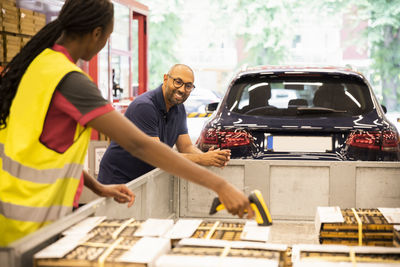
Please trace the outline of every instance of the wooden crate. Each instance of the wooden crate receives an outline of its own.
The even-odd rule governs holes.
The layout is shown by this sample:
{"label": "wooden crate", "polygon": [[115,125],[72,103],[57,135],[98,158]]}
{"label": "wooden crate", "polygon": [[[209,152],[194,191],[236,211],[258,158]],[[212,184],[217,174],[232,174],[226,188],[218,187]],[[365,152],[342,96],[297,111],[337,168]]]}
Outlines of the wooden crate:
{"label": "wooden crate", "polygon": [[396,248],[374,247],[367,247],[363,246],[359,247],[341,246],[306,245],[299,244],[301,245],[294,245],[292,249],[292,261],[293,267],[302,266],[370,266],[398,266],[400,263],[400,250]]}
{"label": "wooden crate", "polygon": [[31,37],[21,37],[21,49],[23,47],[30,41]]}
{"label": "wooden crate", "polygon": [[1,64],[2,66],[5,61],[5,56],[4,58],[5,53],[5,49],[4,47],[5,45],[4,38],[3,34],[0,34],[0,63],[3,63]]}
{"label": "wooden crate", "polygon": [[34,18],[34,12],[31,10],[24,9],[20,8],[19,10],[20,22],[19,26],[21,34],[33,36],[38,31],[35,29]]}
{"label": "wooden crate", "polygon": [[244,223],[235,223],[223,222],[219,221],[213,222],[203,221],[196,230],[191,237],[192,238],[215,239],[223,240],[236,241],[241,240],[240,238],[244,227]]}
{"label": "wooden crate", "polygon": [[267,242],[269,237],[269,227],[262,226],[258,226],[255,221],[248,221],[245,223],[241,222],[225,221],[221,220],[213,221],[197,219],[179,219],[165,236],[167,238],[171,239],[171,246],[175,247],[180,240],[189,238],[194,239],[210,240],[229,241],[239,241],[262,242]]}
{"label": "wooden crate", "polygon": [[1,11],[0,14],[0,31],[2,31],[14,33],[18,33],[19,31],[19,16],[18,9],[16,5],[15,1],[1,1],[0,4]]}
{"label": "wooden crate", "polygon": [[3,36],[4,42],[4,58],[3,62],[10,62],[14,56],[18,54],[21,48],[21,39],[19,36],[11,34],[5,34],[4,32]]}
{"label": "wooden crate", "polygon": [[284,267],[291,266],[290,254],[287,246],[278,244],[270,244],[259,242],[243,242],[219,240],[189,239],[183,239],[168,254],[161,256],[157,262],[157,266],[161,267],[168,266],[173,266],[182,267],[191,266],[191,262],[195,266],[207,266],[211,267],[224,266],[240,267],[245,266],[275,266]]}
{"label": "wooden crate", "polygon": [[17,20],[15,20],[7,18],[8,19],[2,19],[0,26],[0,31],[12,33],[19,33],[19,29]]}
{"label": "wooden crate", "polygon": [[18,9],[20,14],[22,18],[29,17],[31,17],[33,19],[35,12],[31,10],[22,8],[20,8]]}
{"label": "wooden crate", "polygon": [[[80,244],[62,258],[38,257],[34,260],[36,267],[55,266],[63,267],[80,266],[85,266],[124,267],[146,267],[160,255],[165,253],[169,250],[167,240],[145,237],[146,238],[130,237],[121,237],[117,239],[113,239],[101,237],[93,237]],[[147,258],[148,262],[147,262],[137,256],[136,249],[142,252],[144,251],[151,255]]]}
{"label": "wooden crate", "polygon": [[[156,257],[160,253],[164,253],[164,251],[169,250],[169,240],[165,240],[154,238],[134,236],[136,230],[140,229],[143,221],[136,221],[133,219],[126,219],[122,220],[116,219],[105,219],[91,230],[80,238],[74,236],[74,233],[67,234],[65,238],[56,242],[52,247],[56,247],[58,242],[62,250],[67,246],[73,246],[63,251],[64,255],[59,257],[52,255],[52,248],[50,247],[35,255],[35,266],[39,267],[48,266],[91,266],[120,267],[124,266],[129,267],[145,267],[149,264],[145,262],[135,262],[135,256],[132,251],[136,248],[139,250],[146,248]],[[81,230],[74,230],[76,235]],[[69,240],[73,241],[68,244]]]}
{"label": "wooden crate", "polygon": [[34,28],[36,33],[42,29],[46,24],[46,15],[42,13],[36,12],[34,12],[33,16],[33,20]]}
{"label": "wooden crate", "polygon": [[19,10],[16,6],[7,4],[5,3],[1,3],[3,4],[0,4],[3,18],[8,17],[18,17],[19,15]]}
{"label": "wooden crate", "polygon": [[10,7],[16,7],[16,0],[0,0],[0,6],[1,8],[9,6]]}
{"label": "wooden crate", "polygon": [[12,44],[19,45],[21,42],[21,40],[19,36],[10,34],[4,34],[4,39],[6,44]]}
{"label": "wooden crate", "polygon": [[37,29],[35,28],[34,24],[30,24],[26,23],[27,24],[21,24],[20,27],[20,33],[24,35],[27,35],[32,36],[36,34],[37,33]]}
{"label": "wooden crate", "polygon": [[396,247],[400,247],[400,227],[399,225],[395,225],[397,226],[394,226],[394,234],[393,245]]}
{"label": "wooden crate", "polygon": [[6,59],[3,61],[7,62],[11,62],[13,58],[17,55],[19,51],[13,50],[6,50],[4,59]]}
{"label": "wooden crate", "polygon": [[39,32],[45,25],[42,26],[34,24],[34,28],[35,34]]}
{"label": "wooden crate", "polygon": [[321,244],[359,245],[376,246],[393,246],[393,224],[388,222],[384,215],[377,209],[341,209],[341,214],[343,218],[343,222],[322,222],[319,231],[319,240]]}
{"label": "wooden crate", "polygon": [[20,8],[19,10],[20,22],[19,26],[21,35],[22,34],[32,36],[36,34],[45,24],[45,15],[41,13],[35,12],[31,10]]}
{"label": "wooden crate", "polygon": [[42,13],[36,12],[34,12],[33,16],[34,22],[37,26],[38,25],[44,26],[46,23],[46,15]]}

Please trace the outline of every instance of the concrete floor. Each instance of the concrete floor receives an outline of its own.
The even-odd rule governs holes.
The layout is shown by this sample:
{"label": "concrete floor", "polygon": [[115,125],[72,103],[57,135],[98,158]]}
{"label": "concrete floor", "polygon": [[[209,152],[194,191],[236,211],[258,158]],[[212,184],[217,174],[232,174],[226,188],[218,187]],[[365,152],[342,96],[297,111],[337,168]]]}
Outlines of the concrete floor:
{"label": "concrete floor", "polygon": [[296,244],[319,244],[318,238],[318,234],[315,229],[314,222],[310,221],[280,221],[274,220],[270,230],[268,242],[274,243],[285,244],[289,246]]}

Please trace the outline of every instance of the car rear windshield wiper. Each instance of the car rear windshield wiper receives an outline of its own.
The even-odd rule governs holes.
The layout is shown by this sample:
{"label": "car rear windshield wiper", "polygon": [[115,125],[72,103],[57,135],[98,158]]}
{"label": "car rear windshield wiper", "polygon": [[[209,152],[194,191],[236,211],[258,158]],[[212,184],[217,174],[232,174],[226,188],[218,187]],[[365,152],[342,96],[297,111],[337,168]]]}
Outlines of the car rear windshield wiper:
{"label": "car rear windshield wiper", "polygon": [[297,107],[297,114],[317,114],[336,113],[347,113],[347,111],[345,110],[338,110],[329,108],[319,107]]}

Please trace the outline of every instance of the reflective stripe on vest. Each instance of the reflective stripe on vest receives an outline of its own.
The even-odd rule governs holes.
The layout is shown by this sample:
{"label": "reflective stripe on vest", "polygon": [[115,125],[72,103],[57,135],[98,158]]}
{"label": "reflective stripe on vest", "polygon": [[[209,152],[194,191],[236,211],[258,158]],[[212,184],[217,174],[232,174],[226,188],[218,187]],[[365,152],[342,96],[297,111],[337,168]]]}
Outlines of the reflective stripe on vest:
{"label": "reflective stripe on vest", "polygon": [[2,166],[3,170],[9,173],[9,174],[22,180],[28,181],[36,183],[50,184],[56,182],[57,179],[64,178],[69,178],[71,177],[79,179],[81,175],[82,171],[82,165],[73,163],[64,165],[64,167],[60,169],[44,169],[40,170],[22,165],[18,162],[13,160],[4,154],[4,144],[0,144],[0,157],[2,160]]}
{"label": "reflective stripe on vest", "polygon": [[90,129],[77,124],[74,142],[64,153],[58,153],[46,147],[39,140],[50,103],[55,90],[62,79],[70,72],[84,72],[68,60],[64,54],[46,49],[34,59],[21,79],[18,89],[11,106],[6,128],[0,131],[0,234],[0,246],[6,245],[69,213],[72,209],[73,200],[79,183],[90,138]]}
{"label": "reflective stripe on vest", "polygon": [[70,208],[63,206],[38,207],[29,207],[18,205],[13,204],[0,201],[0,213],[6,217],[10,219],[24,221],[29,217],[29,221],[35,222],[54,221],[64,216],[70,212]]}

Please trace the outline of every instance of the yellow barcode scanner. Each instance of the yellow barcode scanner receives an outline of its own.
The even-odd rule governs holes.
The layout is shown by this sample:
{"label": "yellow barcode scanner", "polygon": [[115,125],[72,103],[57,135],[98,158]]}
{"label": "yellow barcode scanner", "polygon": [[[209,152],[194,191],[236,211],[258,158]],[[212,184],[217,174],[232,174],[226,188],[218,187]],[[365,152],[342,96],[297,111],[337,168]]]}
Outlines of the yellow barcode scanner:
{"label": "yellow barcode scanner", "polygon": [[[259,226],[267,226],[272,225],[272,220],[267,205],[266,205],[261,193],[259,190],[255,190],[250,193],[249,198],[251,208],[254,210],[256,216],[255,220]],[[221,210],[225,209],[224,203],[223,205],[217,196],[213,201],[209,214],[212,215]],[[245,212],[247,212],[246,209]]]}

